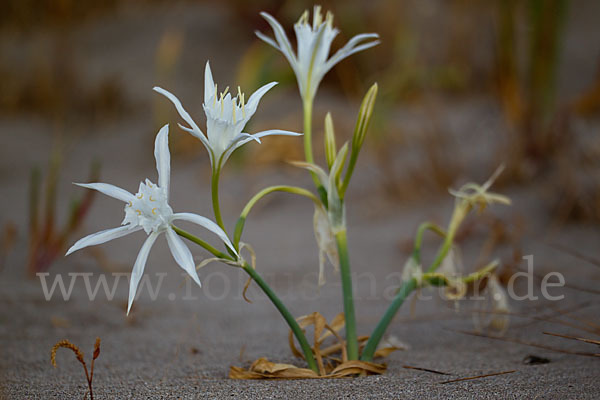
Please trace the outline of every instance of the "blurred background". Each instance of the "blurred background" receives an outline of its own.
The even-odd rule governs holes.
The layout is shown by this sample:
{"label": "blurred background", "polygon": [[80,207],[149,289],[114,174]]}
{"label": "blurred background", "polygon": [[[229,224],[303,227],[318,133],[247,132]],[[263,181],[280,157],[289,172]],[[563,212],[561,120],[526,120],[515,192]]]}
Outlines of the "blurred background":
{"label": "blurred background", "polygon": [[[361,192],[386,197],[388,206],[421,203],[445,194],[447,188],[467,178],[483,181],[501,162],[507,166],[499,184],[520,186],[535,194],[532,200],[553,229],[572,221],[595,225],[600,218],[600,139],[598,135],[600,103],[600,30],[595,19],[600,7],[594,0],[501,0],[495,1],[377,0],[373,1],[321,1],[323,9],[333,11],[340,34],[334,43],[334,50],[355,34],[376,31],[381,37],[381,45],[341,62],[326,76],[317,99],[314,124],[317,157],[322,160],[321,134],[325,112],[332,111],[339,136],[350,137],[361,97],[375,80],[380,86],[375,116],[362,162],[368,178]],[[0,14],[0,130],[4,143],[0,165],[4,207],[1,219],[4,257],[18,237],[30,239],[30,271],[47,268],[82,222],[94,198],[70,186],[68,182],[102,178],[124,184],[143,171],[151,174],[151,147],[156,130],[168,121],[172,126],[171,144],[175,162],[187,163],[206,174],[210,166],[204,150],[193,137],[176,131],[177,116],[172,106],[150,90],[156,84],[175,92],[198,121],[202,121],[203,66],[211,60],[216,81],[222,85],[239,86],[248,94],[267,81],[276,80],[281,84],[266,96],[248,131],[274,127],[301,131],[300,105],[294,77],[283,56],[257,39],[252,32],[257,29],[272,35],[270,29],[258,13],[264,9],[276,17],[293,37],[292,23],[313,3],[298,1],[144,1],[6,0]],[[301,143],[289,138],[273,137],[237,152],[228,172],[250,183],[258,173],[296,174],[284,161],[302,158]]]}
{"label": "blurred background", "polygon": [[[285,328],[273,308],[251,287],[252,306],[239,296],[245,280],[236,270],[215,265],[202,270],[203,289],[217,293],[233,281],[230,294],[213,301],[173,302],[165,295],[150,305],[145,297],[135,303],[132,315],[124,317],[127,286],[118,287],[119,302],[97,300],[92,308],[79,281],[74,292],[78,301],[44,300],[35,272],[129,272],[144,235],[134,235],[64,257],[65,248],[84,235],[120,224],[123,204],[74,186],[71,182],[105,181],[134,192],[143,178],[156,179],[152,144],[160,126],[171,123],[172,208],[212,216],[209,187],[210,163],[203,145],[175,125],[181,122],[171,103],[151,90],[156,84],[175,93],[203,129],[204,66],[208,59],[219,88],[240,86],[247,96],[269,80],[281,83],[264,96],[247,132],[275,128],[302,131],[301,105],[295,78],[284,57],[253,34],[256,29],[273,36],[259,12],[268,11],[282,23],[294,45],[293,23],[314,3],[304,1],[4,0],[0,6],[0,283],[0,339],[16,350],[0,356],[0,371],[13,388],[21,388],[25,374],[53,394],[67,378],[48,380],[48,349],[63,336],[91,345],[95,336],[102,336],[107,386],[137,382],[139,377],[223,376],[229,365],[265,355],[287,355]],[[600,2],[592,0],[343,0],[319,2],[335,15],[334,24],[341,32],[333,43],[333,52],[357,33],[379,32],[382,44],[344,60],[325,76],[316,99],[313,129],[316,160],[324,166],[323,123],[326,112],[331,111],[339,144],[351,137],[362,95],[375,81],[380,85],[374,116],[347,198],[350,251],[355,272],[371,274],[356,281],[357,311],[362,333],[367,333],[388,305],[382,285],[394,286],[411,247],[415,229],[424,219],[445,225],[454,201],[447,191],[469,181],[484,182],[501,163],[507,167],[493,188],[512,197],[512,208],[496,208],[464,226],[458,238],[470,271],[499,255],[502,284],[523,265],[521,255],[536,254],[536,280],[544,272],[561,270],[566,276],[568,298],[578,311],[593,303],[599,276],[600,168]],[[340,310],[339,277],[329,268],[327,286],[316,288],[318,254],[312,231],[312,206],[304,200],[276,194],[254,208],[243,238],[257,249],[260,270],[298,316],[318,310],[330,318]],[[222,173],[221,197],[226,226],[231,227],[248,198],[266,185],[287,183],[312,188],[309,175],[286,162],[304,158],[301,139],[274,136],[238,149]],[[416,350],[401,357],[423,357],[434,366],[449,361],[447,368],[465,368],[474,360],[473,339],[441,332],[435,303],[420,321],[426,325],[394,325]],[[181,279],[165,244],[160,240],[150,259],[147,272],[169,271],[171,286],[182,292]],[[529,316],[557,310],[558,304],[543,302],[519,302]],[[480,352],[494,360],[505,360],[513,354],[484,342]],[[459,362],[437,356],[460,341],[462,350],[453,353]],[[203,281],[213,271],[222,271],[232,281]],[[80,384],[77,366],[69,370],[71,386]],[[432,255],[438,242],[432,238],[424,244]],[[265,341],[267,327],[274,330],[277,340]],[[558,376],[569,380],[570,364]],[[592,322],[598,307],[583,317]],[[307,289],[312,294],[308,300],[298,295]],[[530,332],[543,340],[536,324]],[[193,350],[179,352],[182,343]],[[213,324],[198,323],[210,317]]]}

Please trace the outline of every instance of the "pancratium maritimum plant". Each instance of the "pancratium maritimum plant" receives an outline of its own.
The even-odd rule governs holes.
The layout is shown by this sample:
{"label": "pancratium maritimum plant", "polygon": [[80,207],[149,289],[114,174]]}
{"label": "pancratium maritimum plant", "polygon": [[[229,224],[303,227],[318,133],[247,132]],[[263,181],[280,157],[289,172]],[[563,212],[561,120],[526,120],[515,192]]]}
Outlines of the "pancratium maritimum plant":
{"label": "pancratium maritimum plant", "polygon": [[201,284],[197,274],[195,265],[191,252],[175,232],[173,222],[177,220],[185,220],[201,226],[214,233],[236,254],[231,242],[225,233],[217,224],[205,217],[190,213],[174,213],[168,202],[169,198],[170,172],[170,154],[168,146],[168,125],[164,125],[158,133],[155,142],[155,152],[156,166],[158,173],[158,185],[147,179],[140,183],[138,191],[135,195],[123,189],[110,184],[100,183],[76,184],[83,187],[96,190],[106,195],[125,202],[125,217],[120,227],[109,229],[89,235],[79,240],[67,251],[66,256],[82,248],[103,243],[142,230],[148,235],[137,256],[131,275],[127,314],[129,312],[134,300],[138,285],[142,276],[150,250],[161,232],[165,234],[169,248],[177,264],[199,285]]}
{"label": "pancratium maritimum plant", "polygon": [[264,131],[253,134],[243,132],[245,126],[254,114],[261,99],[278,82],[272,82],[263,86],[250,96],[246,103],[245,95],[238,86],[237,96],[232,96],[228,87],[222,92],[218,92],[218,88],[213,79],[209,61],[205,68],[204,100],[203,107],[206,117],[206,136],[185,109],[177,97],[163,88],[155,87],[154,90],[168,98],[174,105],[182,118],[189,126],[178,125],[183,129],[199,139],[208,151],[213,171],[212,178],[213,205],[218,225],[224,228],[220,211],[218,197],[218,183],[222,167],[236,149],[253,140],[259,142],[261,137],[272,135],[282,135],[297,136],[302,134],[299,133],[276,129]]}
{"label": "pancratium maritimum plant", "polygon": [[[306,11],[295,26],[298,50],[294,52],[281,25],[269,14],[261,13],[274,30],[275,41],[257,31],[259,37],[282,52],[288,60],[297,77],[299,90],[303,101],[305,161],[293,163],[310,171],[315,182],[316,194],[304,188],[286,185],[269,186],[251,197],[238,218],[232,236],[228,236],[221,214],[218,193],[220,173],[229,156],[239,147],[254,140],[260,143],[260,137],[276,134],[298,136],[298,133],[275,129],[252,134],[244,132],[245,125],[254,114],[263,95],[277,83],[273,82],[260,87],[247,101],[239,88],[235,97],[227,89],[219,93],[208,62],[205,69],[205,87],[203,107],[206,117],[206,127],[204,133],[174,95],[158,86],[153,89],[171,101],[186,125],[178,125],[199,139],[207,149],[212,166],[211,189],[213,210],[216,222],[195,214],[173,212],[169,204],[170,155],[168,148],[168,127],[164,126],[156,137],[155,152],[159,177],[156,185],[148,180],[141,183],[137,195],[111,185],[99,183],[80,184],[123,201],[126,205],[123,226],[93,234],[78,241],[67,253],[142,230],[149,235],[139,253],[133,270],[129,296],[129,311],[152,244],[161,233],[165,233],[171,251],[177,263],[199,284],[197,269],[214,260],[242,269],[263,291],[283,317],[298,342],[310,370],[305,369],[296,377],[343,376],[365,372],[380,373],[384,369],[371,363],[383,334],[406,297],[415,289],[429,285],[445,286],[456,291],[492,272],[498,263],[494,261],[474,273],[464,276],[451,276],[446,268],[437,267],[451,264],[450,255],[457,229],[470,211],[494,203],[509,204],[508,198],[488,192],[495,176],[483,185],[468,184],[452,194],[458,198],[447,230],[429,222],[422,224],[416,234],[414,252],[405,267],[402,286],[361,352],[357,335],[346,226],[346,193],[368,130],[378,90],[376,83],[371,86],[362,100],[351,141],[345,142],[338,150],[332,116],[327,113],[324,126],[326,168],[314,163],[311,134],[313,102],[323,76],[337,63],[350,55],[379,44],[377,34],[361,34],[354,37],[330,58],[329,51],[338,31],[333,25],[333,16],[328,12],[323,20],[320,7],[315,7],[312,24]],[[256,270],[254,252],[241,239],[247,218],[256,203],[265,196],[275,192],[285,192],[306,197],[315,204],[314,228],[319,250],[319,285],[325,280],[323,270],[326,257],[340,271],[344,312],[329,325],[318,313],[296,319]],[[444,238],[434,262],[426,269],[422,268],[420,248],[425,231],[433,231]],[[338,340],[343,362],[333,369],[326,370],[319,347],[323,339],[332,333]],[[221,251],[199,238],[173,225],[175,220],[186,220],[202,226],[218,236],[226,248]],[[178,236],[197,244],[215,256],[195,265],[190,251]],[[276,369],[282,366],[264,360],[250,373],[251,377],[277,377]],[[314,325],[315,345],[311,348],[303,329],[311,320]],[[248,248],[252,256],[250,264],[242,256],[243,248]],[[345,325],[345,339],[337,332]],[[300,355],[291,339],[291,347],[296,355]],[[237,368],[234,376],[245,376]],[[294,366],[285,365],[285,371]]]}
{"label": "pancratium maritimum plant", "polygon": [[[324,20],[319,6],[314,6],[312,26],[309,22],[309,14],[306,10],[294,26],[297,44],[297,53],[294,52],[282,26],[277,20],[267,13],[261,13],[273,29],[275,41],[260,32],[256,31],[258,37],[284,54],[296,76],[301,97],[303,101],[304,127],[304,146],[306,162],[312,165],[314,161],[312,143],[312,114],[314,99],[321,81],[325,74],[346,57],[379,44],[378,33],[357,34],[330,58],[328,58],[332,43],[339,31],[333,27],[333,15],[328,11]],[[325,209],[334,206],[337,211],[333,213],[329,210],[328,214],[333,225],[337,225],[335,237],[341,270],[348,358],[352,360],[358,359],[358,346],[349,259],[347,244],[345,223],[341,227],[339,218],[345,214],[343,200],[343,195],[350,179],[368,127],[377,91],[376,83],[365,96],[354,133],[350,158],[345,177],[337,190],[341,191],[337,204],[328,205],[328,198],[332,196],[314,166],[309,168]],[[328,166],[332,166],[333,154],[337,153],[332,135],[327,135],[325,144],[328,157]],[[339,177],[346,161],[345,156],[335,175]],[[315,223],[315,228],[322,227],[323,223]],[[333,125],[330,120],[326,124],[326,128]],[[318,245],[323,250],[323,242]],[[316,232],[317,240],[321,236]],[[337,221],[331,220],[333,216]]]}
{"label": "pancratium maritimum plant", "polygon": [[319,85],[325,74],[341,61],[351,55],[379,44],[377,33],[360,34],[355,36],[333,55],[329,57],[330,49],[333,41],[339,32],[337,28],[333,27],[333,16],[332,12],[327,12],[324,19],[321,13],[321,6],[314,6],[313,20],[311,25],[308,10],[304,12],[294,27],[298,51],[294,51],[281,24],[267,12],[260,12],[274,30],[275,41],[259,31],[255,32],[258,37],[278,50],[286,57],[296,75],[301,96],[306,101],[314,99]]}

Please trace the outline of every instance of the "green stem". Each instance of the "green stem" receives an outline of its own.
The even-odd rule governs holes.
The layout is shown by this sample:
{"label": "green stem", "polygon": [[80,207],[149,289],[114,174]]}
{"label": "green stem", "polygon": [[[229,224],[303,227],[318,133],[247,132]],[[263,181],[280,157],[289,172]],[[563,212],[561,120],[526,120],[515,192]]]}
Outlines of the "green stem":
{"label": "green stem", "polygon": [[[313,163],[314,161],[313,157],[312,142],[312,120],[313,100],[309,99],[303,102],[303,110],[304,136],[304,144],[305,156],[306,162]],[[318,185],[318,179],[314,182]]]}
{"label": "green stem", "polygon": [[321,204],[318,198],[308,190],[298,187],[282,185],[278,185],[265,188],[253,196],[247,203],[239,217],[235,227],[233,243],[235,248],[239,251],[239,244],[244,227],[247,216],[255,204],[262,198],[268,194],[278,191],[296,194],[310,198],[315,204],[319,205]]}
{"label": "green stem", "polygon": [[247,274],[256,282],[271,301],[286,321],[299,343],[304,354],[307,363],[310,369],[319,374],[319,370],[310,345],[303,331],[289,311],[270,287],[254,269],[245,262],[242,267]]}
{"label": "green stem", "polygon": [[[313,355],[311,347],[306,338],[303,331],[289,311],[270,287],[254,269],[245,262],[241,267],[259,286],[275,306],[284,318],[300,344],[306,360],[311,370],[318,374],[319,370]],[[236,261],[230,256],[216,249],[199,238],[177,227],[172,225],[172,227],[177,234],[199,245],[207,250],[217,257],[225,260]]]}
{"label": "green stem", "polygon": [[413,255],[417,264],[421,265],[421,249],[423,238],[425,231],[430,230],[434,232],[443,237],[447,236],[445,232],[442,228],[435,224],[430,222],[425,222],[420,224],[418,228],[415,240]]}
{"label": "green stem", "polygon": [[456,205],[451,217],[444,240],[438,251],[436,257],[426,272],[434,272],[442,262],[448,253],[452,246],[454,238],[459,226],[472,207],[467,202],[463,202]]}
{"label": "green stem", "polygon": [[219,197],[219,187],[220,169],[220,165],[217,165],[213,170],[211,181],[211,190],[213,209],[216,221],[219,226],[226,232],[226,231],[221,214],[220,208]]}
{"label": "green stem", "polygon": [[[415,248],[412,256],[420,265],[420,250],[424,233],[427,230],[431,230],[445,237],[434,260],[426,272],[430,274],[434,272],[440,265],[448,253],[452,245],[457,229],[471,208],[468,202],[463,202],[456,205],[446,232],[444,232],[439,226],[427,222],[420,225],[418,229],[415,241]],[[417,287],[417,282],[413,277],[410,280],[403,282],[396,296],[388,308],[369,339],[367,345],[363,351],[361,360],[366,361],[371,360],[380,340],[391,321],[406,297]]]}
{"label": "green stem", "polygon": [[383,335],[384,334],[393,318],[404,301],[412,292],[417,287],[417,283],[415,279],[411,279],[403,283],[403,284],[385,313],[370,337],[362,353],[361,360],[364,361],[370,361],[372,360],[377,347]]}
{"label": "green stem", "polygon": [[[312,97],[303,101],[303,112],[304,134],[304,146],[306,163],[314,163],[312,144],[312,123],[313,99]],[[327,206],[327,193],[325,189],[314,172],[310,171],[311,175],[320,197],[324,205]]]}
{"label": "green stem", "polygon": [[179,228],[173,225],[170,225],[176,233],[181,236],[199,245],[217,257],[233,261],[235,261],[235,259],[228,255],[218,250],[206,242],[182,229]]}
{"label": "green stem", "polygon": [[437,253],[436,257],[430,266],[427,272],[433,272],[437,269],[444,259],[448,253],[452,245],[453,241],[453,236],[448,235],[445,239]]}
{"label": "green stem", "polygon": [[358,344],[356,330],[356,323],[353,296],[352,282],[347,243],[346,230],[341,230],[335,234],[339,257],[342,286],[344,310],[346,330],[347,351],[349,360],[358,360]]}

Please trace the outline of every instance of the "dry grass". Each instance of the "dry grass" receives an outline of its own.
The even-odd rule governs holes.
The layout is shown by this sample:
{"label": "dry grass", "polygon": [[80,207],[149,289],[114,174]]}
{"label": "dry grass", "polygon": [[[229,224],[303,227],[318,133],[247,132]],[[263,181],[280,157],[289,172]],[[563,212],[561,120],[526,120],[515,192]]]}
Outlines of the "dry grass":
{"label": "dry grass", "polygon": [[94,350],[90,367],[89,372],[85,361],[83,352],[75,345],[68,340],[61,340],[54,345],[51,350],[51,362],[54,367],[56,367],[56,354],[59,348],[65,348],[71,350],[75,354],[76,358],[83,368],[86,376],[90,398],[90,400],[93,400],[93,380],[95,360],[100,356],[100,345],[101,341],[99,337],[97,337],[94,346]]}

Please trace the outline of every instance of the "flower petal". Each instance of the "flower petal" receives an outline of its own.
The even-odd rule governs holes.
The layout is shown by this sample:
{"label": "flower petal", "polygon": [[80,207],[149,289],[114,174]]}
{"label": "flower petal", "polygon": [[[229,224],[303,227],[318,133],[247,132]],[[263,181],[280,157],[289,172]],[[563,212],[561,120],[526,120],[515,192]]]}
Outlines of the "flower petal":
{"label": "flower petal", "polygon": [[260,138],[266,136],[275,135],[296,136],[301,136],[304,134],[290,131],[274,129],[275,130],[268,130],[259,132],[251,135],[254,138]]}
{"label": "flower petal", "polygon": [[168,141],[168,133],[169,125],[167,124],[162,127],[157,135],[155,142],[155,148],[154,152],[158,174],[158,186],[165,191],[164,192],[168,202],[170,178],[170,155]]}
{"label": "flower petal", "polygon": [[104,183],[73,183],[76,185],[87,188],[96,190],[106,195],[122,201],[127,203],[135,196],[123,189],[113,185]]}
{"label": "flower petal", "polygon": [[201,284],[197,274],[193,257],[189,249],[171,228],[167,228],[166,234],[168,245],[174,258],[181,268],[188,273],[193,280],[201,287]]}
{"label": "flower petal", "polygon": [[207,150],[209,154],[211,165],[213,164],[213,151],[209,143],[207,138],[202,134],[202,132],[199,133],[191,129],[180,124],[178,124],[179,127],[189,133],[198,138],[202,143]]}
{"label": "flower petal", "polygon": [[204,104],[209,104],[212,99],[216,94],[215,85],[208,60],[205,67],[205,75],[204,98]]}
{"label": "flower petal", "polygon": [[245,109],[246,114],[245,118],[248,119],[255,113],[260,100],[264,95],[268,91],[274,86],[277,85],[277,82],[271,82],[263,86],[253,93],[246,104]]}
{"label": "flower petal", "polygon": [[232,144],[228,147],[224,153],[222,162],[226,161],[236,149],[253,140],[259,143],[262,143],[260,138],[264,136],[275,135],[300,136],[303,134],[294,132],[281,130],[268,130],[254,134],[242,133],[239,135],[237,140],[232,142]]}
{"label": "flower petal", "polygon": [[198,225],[202,226],[207,229],[214,233],[232,250],[236,253],[233,245],[227,235],[222,228],[218,226],[215,222],[205,217],[196,214],[190,213],[174,213],[173,216],[173,220],[183,220],[194,223]]}
{"label": "flower petal", "polygon": [[257,30],[255,30],[255,35],[256,33],[257,37],[273,47],[278,50],[281,51],[281,50],[278,44],[272,39],[265,35],[261,32]]}
{"label": "flower petal", "polygon": [[159,234],[156,232],[152,232],[145,241],[140,250],[137,257],[131,274],[130,283],[128,302],[127,315],[128,315],[130,310],[136,294],[137,288],[142,277],[145,267],[146,262],[150,251]]}
{"label": "flower petal", "polygon": [[204,135],[200,129],[197,125],[193,120],[189,114],[183,107],[181,103],[177,97],[168,91],[162,88],[158,87],[154,87],[153,90],[163,95],[169,99],[173,104],[176,108],[181,117],[190,125],[195,132],[194,134],[197,135],[199,134]]}
{"label": "flower petal", "polygon": [[381,42],[377,40],[359,45],[357,44],[360,42],[367,39],[378,39],[379,35],[375,33],[369,33],[367,34],[360,34],[355,36],[349,41],[340,49],[326,62],[325,67],[325,72],[329,71],[331,68],[344,59],[351,55],[374,46],[379,44]]}
{"label": "flower petal", "polygon": [[121,227],[107,229],[87,236],[79,240],[67,251],[66,256],[80,249],[90,246],[101,244],[106,242],[129,234],[137,231],[141,229],[141,227],[132,227],[131,225],[119,226]]}
{"label": "flower petal", "polygon": [[280,50],[288,60],[295,72],[297,69],[297,60],[291,45],[283,28],[276,19],[269,14],[265,12],[261,12],[260,15],[269,23],[273,30]]}

